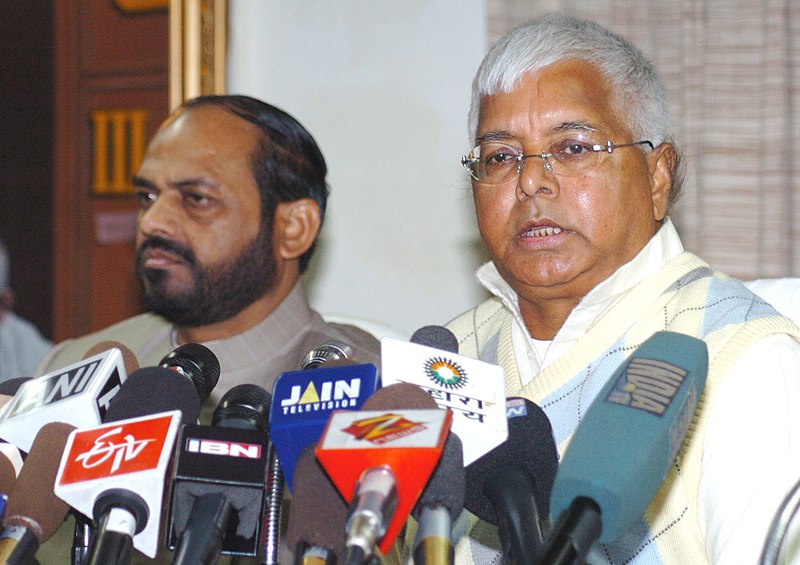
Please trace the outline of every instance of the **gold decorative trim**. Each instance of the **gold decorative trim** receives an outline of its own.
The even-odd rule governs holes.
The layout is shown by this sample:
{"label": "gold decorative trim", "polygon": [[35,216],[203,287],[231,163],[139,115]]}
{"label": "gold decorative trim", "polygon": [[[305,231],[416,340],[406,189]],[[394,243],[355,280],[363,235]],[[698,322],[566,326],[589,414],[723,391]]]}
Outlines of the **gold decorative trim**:
{"label": "gold decorative trim", "polygon": [[135,108],[119,108],[117,109],[100,109],[92,111],[93,144],[92,148],[93,164],[92,194],[96,196],[129,196],[134,194],[131,179],[143,159],[146,142],[146,128],[148,117],[148,110]]}
{"label": "gold decorative trim", "polygon": [[170,111],[187,99],[206,94],[224,94],[226,87],[227,15],[228,0],[169,0],[169,95]]}
{"label": "gold decorative trim", "polygon": [[169,0],[114,0],[114,4],[121,10],[127,13],[137,13],[164,9],[168,9]]}

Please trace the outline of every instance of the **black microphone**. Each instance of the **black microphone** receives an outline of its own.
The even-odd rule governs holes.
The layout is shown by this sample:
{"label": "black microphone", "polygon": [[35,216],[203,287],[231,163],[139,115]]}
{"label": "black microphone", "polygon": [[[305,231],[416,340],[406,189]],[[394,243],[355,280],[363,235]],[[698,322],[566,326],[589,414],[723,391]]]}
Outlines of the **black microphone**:
{"label": "black microphone", "polygon": [[220,376],[220,364],[215,354],[207,347],[198,343],[188,343],[179,346],[163,358],[158,365],[175,371],[189,378],[194,385],[201,403],[208,397],[217,384]]}
{"label": "black microphone", "polygon": [[411,514],[419,522],[414,545],[414,565],[429,565],[452,564],[454,559],[454,548],[452,542],[452,523],[461,513],[464,507],[466,484],[462,443],[459,437],[451,431],[447,438],[441,458]]}
{"label": "black microphone", "polygon": [[175,550],[173,564],[215,563],[220,553],[250,556],[258,556],[262,534],[262,516],[264,512],[268,454],[268,413],[272,396],[261,387],[251,384],[243,384],[232,388],[224,395],[212,418],[212,426],[184,425],[180,435],[173,477],[168,529],[168,545]]}
{"label": "black microphone", "polygon": [[558,453],[549,420],[541,408],[529,400],[520,398],[509,398],[507,402],[508,430],[508,439],[469,465],[466,470],[466,508],[481,519],[498,526],[503,552],[514,564],[527,563],[539,550],[542,544],[542,520],[548,516],[550,495],[558,465]]}
{"label": "black microphone", "polygon": [[103,420],[105,422],[117,421],[172,410],[180,410],[182,414],[181,422],[186,424],[198,422],[201,401],[194,382],[172,370],[160,366],[142,368],[131,373],[115,397],[111,399],[107,412]]}
{"label": "black microphone", "polygon": [[436,325],[429,325],[418,328],[412,335],[409,340],[410,342],[458,354],[459,350],[458,340],[451,330],[445,327]]}

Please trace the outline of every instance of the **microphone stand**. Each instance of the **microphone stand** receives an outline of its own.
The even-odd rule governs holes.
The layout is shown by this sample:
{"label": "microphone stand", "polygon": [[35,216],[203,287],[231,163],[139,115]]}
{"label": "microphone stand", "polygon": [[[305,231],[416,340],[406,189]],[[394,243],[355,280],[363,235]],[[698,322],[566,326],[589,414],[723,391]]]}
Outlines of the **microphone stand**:
{"label": "microphone stand", "polygon": [[278,554],[280,535],[281,512],[285,480],[272,440],[268,445],[269,454],[267,490],[269,498],[267,511],[265,515],[265,550],[262,565],[278,565]]}

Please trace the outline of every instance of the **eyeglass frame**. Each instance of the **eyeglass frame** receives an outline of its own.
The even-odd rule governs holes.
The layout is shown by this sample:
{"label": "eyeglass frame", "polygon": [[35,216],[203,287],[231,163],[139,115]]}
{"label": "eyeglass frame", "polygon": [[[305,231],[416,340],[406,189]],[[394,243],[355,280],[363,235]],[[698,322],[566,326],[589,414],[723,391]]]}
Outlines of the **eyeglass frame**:
{"label": "eyeglass frame", "polygon": [[[515,156],[517,163],[515,175],[507,180],[495,183],[488,183],[484,180],[478,178],[474,173],[471,165],[480,160],[475,158],[469,158],[468,155],[462,155],[461,164],[469,171],[470,175],[475,181],[492,186],[504,184],[519,176],[526,160],[533,157],[537,157],[542,159],[545,170],[556,176],[552,164],[548,159],[555,158],[553,153],[544,153],[535,154],[527,154],[521,153]],[[622,144],[616,144],[608,139],[605,144],[594,144],[588,147],[592,152],[599,153],[605,152],[609,154],[613,153],[615,149],[620,148],[642,145],[649,145],[651,151],[655,149],[654,144],[649,140],[644,140]],[[480,145],[476,144],[470,152],[470,154]],[[580,172],[591,170],[595,165]],[[558,176],[573,176],[562,174]]]}

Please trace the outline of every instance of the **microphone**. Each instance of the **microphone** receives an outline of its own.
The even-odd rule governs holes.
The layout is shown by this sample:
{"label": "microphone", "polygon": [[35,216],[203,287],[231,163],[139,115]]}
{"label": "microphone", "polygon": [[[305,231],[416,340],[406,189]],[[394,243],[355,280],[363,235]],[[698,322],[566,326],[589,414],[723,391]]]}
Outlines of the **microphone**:
{"label": "microphone", "polygon": [[415,565],[435,565],[447,563],[452,564],[454,560],[454,548],[452,542],[452,523],[461,513],[464,507],[466,484],[462,443],[460,438],[452,431],[447,438],[441,458],[435,470],[412,512],[412,516],[418,521],[418,527],[413,552]]}
{"label": "microphone", "polygon": [[414,332],[409,339],[410,342],[457,354],[459,351],[459,346],[457,338],[448,328],[437,325],[429,325],[421,327]]}
{"label": "microphone", "polygon": [[333,360],[352,359],[353,355],[353,351],[352,347],[338,340],[329,340],[318,347],[313,349],[306,354],[301,362],[301,370],[313,369],[318,367]]}
{"label": "microphone", "polygon": [[173,411],[107,423],[90,429],[76,430],[70,435],[59,468],[55,484],[55,494],[76,510],[93,518],[96,526],[89,555],[89,565],[130,562],[132,546],[151,558],[156,556],[165,478],[182,413]]}
{"label": "microphone", "polygon": [[[401,381],[419,386],[432,396],[440,408],[448,408],[454,412],[452,430],[461,438],[470,438],[463,443],[464,464],[468,465],[483,454],[505,441],[508,433],[507,428],[503,371],[501,367],[454,353],[448,350],[386,337],[381,340],[381,378],[384,387]],[[437,326],[426,326],[415,332],[415,338],[452,348],[455,339],[448,329]]]}
{"label": "microphone", "polygon": [[139,368],[138,360],[132,350],[122,343],[112,340],[104,340],[89,348],[82,358],[85,359],[114,348],[119,349],[122,355],[124,366],[127,376]]}
{"label": "microphone", "polygon": [[370,364],[355,365],[349,364],[352,347],[332,339],[307,353],[300,365],[306,370],[284,373],[277,378],[273,387],[273,399],[270,416],[271,458],[269,481],[268,527],[265,546],[266,564],[277,563],[278,528],[285,483],[292,491],[293,485],[294,466],[302,449],[318,440],[332,410],[359,407],[367,396],[378,386],[377,368]]}
{"label": "microphone", "polygon": [[[334,367],[318,366],[313,370],[283,372],[276,380],[273,387],[269,421],[270,437],[279,461],[287,485],[293,493],[293,478],[296,462],[301,452],[309,445],[318,441],[332,411],[339,409],[358,410],[379,385],[377,369],[373,364],[344,365]],[[322,356],[314,353],[318,348],[309,353],[307,358],[315,354],[317,359]]]}
{"label": "microphone", "polygon": [[[0,503],[3,507],[0,510],[0,519],[2,517],[7,496],[21,470],[23,463],[23,455],[21,451],[12,444],[5,442],[0,442]],[[12,399],[21,385],[31,379],[28,377],[17,377],[0,382],[0,398],[2,402],[0,409]]]}
{"label": "microphone", "polygon": [[11,401],[21,385],[30,379],[30,377],[16,377],[0,382],[0,412],[7,403]]}
{"label": "microphone", "polygon": [[187,343],[177,347],[160,361],[158,366],[173,370],[189,378],[194,385],[201,403],[208,397],[217,384],[220,376],[220,366],[217,356],[207,347],[198,343]]}
{"label": "microphone", "polygon": [[296,462],[293,480],[298,487],[293,495],[288,520],[286,539],[288,547],[294,551],[296,565],[302,565],[342,563],[346,552],[344,531],[347,518],[347,505],[328,477],[314,454],[316,444],[311,444],[304,449]]}
{"label": "microphone", "polygon": [[0,415],[0,437],[23,451],[29,451],[35,435],[44,424],[54,421],[61,421],[77,427],[90,427],[98,424],[102,421],[111,400],[127,377],[122,350],[118,347],[114,347],[58,370],[24,382]]}
{"label": "microphone", "polygon": [[[350,504],[346,526],[347,563],[363,562],[373,551],[373,546],[380,541],[379,550],[384,554],[388,551],[440,458],[452,420],[452,413],[448,410],[432,409],[422,410],[396,408],[387,410],[337,411],[331,414],[323,435],[315,451],[317,458],[330,477],[339,492]],[[394,391],[378,393],[387,389],[381,389],[372,396],[381,396],[372,405],[392,395]],[[427,394],[421,390],[417,393],[423,397]]]}
{"label": "microphone", "polygon": [[265,492],[268,461],[268,412],[272,396],[261,387],[250,383],[232,387],[222,398],[212,417],[213,426],[185,425],[181,430],[173,476],[168,528],[168,546],[175,550],[173,563],[214,563],[220,553],[251,556],[258,556],[265,502]]}
{"label": "microphone", "polygon": [[0,562],[11,564],[25,564],[34,562],[34,556],[40,544],[52,536],[66,516],[69,509],[54,493],[54,484],[60,456],[64,451],[68,436],[75,427],[61,422],[51,422],[40,428],[33,441],[24,466],[9,493],[6,511],[3,521],[3,529],[0,533]]}
{"label": "microphone", "polygon": [[507,401],[509,435],[507,440],[469,465],[466,470],[466,496],[465,507],[482,520],[497,525],[502,547],[502,553],[509,557],[511,563],[526,563],[540,550],[542,543],[542,520],[548,517],[551,491],[558,466],[558,454],[550,422],[541,408],[527,399],[511,397]]}
{"label": "microphone", "polygon": [[611,376],[590,406],[571,439],[557,472],[550,501],[552,515],[558,519],[545,545],[539,563],[566,563],[584,559],[594,541],[610,542],[629,529],[644,512],[671,466],[692,419],[705,384],[708,365],[707,345],[699,339],[674,332],[657,332],[638,347]]}
{"label": "microphone", "polygon": [[200,411],[200,402],[195,385],[190,379],[164,367],[147,367],[133,371],[110,402],[103,422],[116,421],[174,410],[180,410],[182,414],[181,422],[187,424],[198,422]]}
{"label": "microphone", "polygon": [[[117,393],[111,400],[104,419],[104,423],[119,421],[174,410],[180,410],[182,415],[181,423],[196,423],[200,412],[200,402],[194,385],[191,380],[176,372],[162,367],[148,367],[132,371]],[[91,529],[91,520],[85,515],[75,512],[75,522],[72,551],[74,563],[86,563],[90,551]]]}

